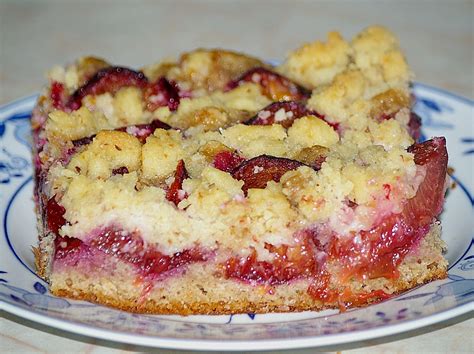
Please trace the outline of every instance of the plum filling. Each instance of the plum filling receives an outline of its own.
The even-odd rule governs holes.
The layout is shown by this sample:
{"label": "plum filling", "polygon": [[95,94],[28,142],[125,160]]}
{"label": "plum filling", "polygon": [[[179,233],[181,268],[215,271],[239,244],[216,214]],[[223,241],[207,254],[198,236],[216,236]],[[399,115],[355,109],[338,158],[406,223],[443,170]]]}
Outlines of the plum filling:
{"label": "plum filling", "polygon": [[128,168],[126,166],[122,166],[118,168],[112,170],[112,175],[121,175],[128,174],[129,172]]}
{"label": "plum filling", "polygon": [[64,218],[65,210],[53,197],[47,202],[46,209],[47,228],[56,235],[55,240],[55,260],[64,262],[71,261],[75,266],[79,261],[80,257],[87,257],[91,250],[98,250],[135,266],[143,276],[158,276],[172,270],[177,269],[187,264],[208,260],[210,253],[204,251],[197,247],[177,252],[172,255],[166,255],[162,253],[154,246],[146,246],[138,232],[132,232],[132,233],[114,228],[107,228],[101,231],[87,243],[75,238],[59,235],[59,229],[67,222]]}
{"label": "plum filling", "polygon": [[153,134],[156,129],[161,129],[168,130],[173,128],[165,123],[157,119],[156,119],[148,123],[118,128],[115,130],[126,132],[138,138],[143,145],[149,136]]}
{"label": "plum filling", "polygon": [[399,273],[397,268],[406,255],[426,234],[429,230],[429,224],[422,227],[415,228],[410,225],[398,214],[392,215],[370,230],[361,232],[360,236],[356,236],[354,240],[349,241],[333,240],[330,256],[333,258],[339,260],[344,269],[342,278],[348,278],[352,276],[358,278],[369,279],[381,277],[392,278],[398,278]]}
{"label": "plum filling", "polygon": [[320,116],[315,112],[311,111],[306,108],[304,104],[294,101],[287,101],[285,102],[274,102],[270,104],[257,113],[257,115],[245,122],[245,124],[252,125],[271,125],[277,123],[282,125],[283,127],[288,128],[292,125],[295,120],[304,116],[311,115]]}
{"label": "plum filling", "polygon": [[99,95],[107,92],[113,94],[123,87],[132,86],[144,89],[148,84],[148,80],[144,74],[125,67],[107,67],[96,72],[94,76],[88,80],[85,84],[76,90],[69,98],[66,104],[66,107],[72,110],[78,110],[82,105],[82,99],[88,95]]}
{"label": "plum filling", "polygon": [[391,295],[381,290],[375,290],[363,293],[354,293],[351,289],[346,288],[341,291],[335,289],[331,289],[329,285],[330,279],[330,274],[326,271],[322,271],[317,278],[315,278],[307,290],[308,294],[317,300],[327,303],[337,303],[341,312],[344,312],[347,308],[360,306],[381,301],[389,298]]}
{"label": "plum filling", "polygon": [[227,260],[224,265],[224,271],[226,278],[232,278],[251,283],[273,285],[284,284],[299,278],[316,276],[322,267],[320,262],[324,260],[324,256],[319,262],[317,255],[318,251],[311,238],[307,237],[299,243],[293,246],[286,245],[274,246],[265,242],[265,249],[268,250],[273,257],[272,261],[261,261],[257,260],[257,252],[253,248],[247,257],[233,257]]}
{"label": "plum filling", "polygon": [[51,85],[50,97],[52,104],[55,109],[63,109],[65,104],[66,96],[64,85],[62,83],[55,81],[53,81]]}
{"label": "plum filling", "polygon": [[169,187],[166,194],[166,199],[172,202],[177,206],[183,199],[187,198],[186,192],[182,189],[183,181],[189,177],[188,173],[185,167],[184,161],[180,160],[175,171],[174,180]]}
{"label": "plum filling", "polygon": [[109,228],[101,232],[98,236],[93,238],[90,243],[90,247],[94,247],[107,254],[118,258],[139,268],[141,273],[146,276],[153,275],[159,275],[193,262],[205,261],[209,258],[207,254],[197,248],[188,249],[170,255],[166,255],[157,250],[155,246],[146,246],[143,240],[137,232],[131,233],[113,228]]}
{"label": "plum filling", "polygon": [[[114,130],[125,132],[138,138],[143,145],[146,141],[146,138],[152,134],[153,134],[156,129],[163,129],[167,130],[172,129],[169,125],[157,119],[156,119],[148,123],[117,128]],[[90,144],[94,140],[95,135],[90,136],[78,139],[71,141],[76,148],[81,146]]]}
{"label": "plum filling", "polygon": [[94,133],[94,135],[78,139],[72,141],[74,147],[78,147],[90,144],[92,142],[96,135]]}
{"label": "plum filling", "polygon": [[242,189],[246,195],[249,188],[265,188],[268,182],[271,181],[279,182],[282,176],[289,171],[305,165],[299,161],[266,155],[261,155],[243,162],[232,171],[233,178],[244,181]]}
{"label": "plum filling", "polygon": [[263,94],[274,101],[298,101],[307,99],[311,95],[309,91],[293,82],[287,78],[277,73],[262,67],[258,67],[250,70],[245,73],[238,79],[227,84],[227,89],[230,90],[236,88],[241,84],[247,82],[258,84],[261,86]]}
{"label": "plum filling", "polygon": [[411,112],[410,114],[410,118],[408,124],[408,131],[410,135],[416,141],[420,140],[421,134],[421,126],[422,124],[421,117],[416,114],[417,113]]}
{"label": "plum filling", "polygon": [[64,216],[66,208],[62,207],[56,200],[54,195],[53,197],[49,199],[46,205],[46,218],[48,229],[56,235],[59,236],[59,230],[66,222]]}
{"label": "plum filling", "polygon": [[231,172],[241,164],[245,161],[245,158],[234,152],[230,151],[223,151],[216,154],[214,158],[213,165],[215,168],[225,172]]}
{"label": "plum filling", "polygon": [[[65,103],[64,95],[54,94],[57,90],[53,82],[52,88],[51,99],[55,108],[62,108],[66,107],[71,110],[78,110],[82,105],[82,99],[88,95],[98,95],[106,93],[114,94],[123,87],[131,86],[141,89],[146,103],[146,107],[149,111],[153,111],[160,107],[167,106],[172,112],[178,108],[180,100],[180,91],[177,85],[173,82],[169,81],[164,77],[159,78],[156,82],[150,83],[147,78],[142,72],[123,67],[106,67],[98,71],[82,86],[73,93]],[[187,96],[183,91],[182,96]]]}
{"label": "plum filling", "polygon": [[[307,109],[304,104],[296,101],[286,101],[282,102],[273,102],[261,110],[253,117],[244,123],[248,125],[266,125],[279,124],[286,128],[291,127],[296,119],[306,116],[311,115],[318,117],[324,120],[325,117],[314,111]],[[338,123],[332,123],[325,121],[337,131],[338,127]]]}
{"label": "plum filling", "polygon": [[87,246],[83,244],[81,240],[75,238],[71,238],[66,236],[63,237],[58,235],[55,239],[55,260],[60,260],[65,259],[70,257],[74,257],[79,254],[82,249],[87,250]]}
{"label": "plum filling", "polygon": [[77,265],[81,256],[86,257],[92,250],[97,250],[134,266],[142,276],[150,277],[156,277],[191,263],[206,261],[210,256],[209,252],[205,252],[197,247],[177,252],[171,255],[166,255],[161,252],[154,246],[146,246],[138,232],[129,232],[113,228],[108,228],[103,230],[96,236],[92,238],[90,242],[86,243],[76,238],[58,236],[55,240],[56,249],[55,256],[55,261],[62,261],[67,262],[69,258],[73,260],[73,264]]}
{"label": "plum filling", "polygon": [[448,155],[444,138],[435,138],[428,141],[412,145],[408,150],[414,154],[415,164],[426,167],[426,174],[414,197],[406,201],[401,213],[391,215],[370,230],[361,232],[360,235],[348,240],[340,238],[334,238],[331,243],[329,254],[330,258],[338,260],[343,269],[340,277],[375,278],[380,277],[397,278],[399,274],[397,268],[407,254],[428,232],[432,223],[441,211],[444,197]]}
{"label": "plum filling", "polygon": [[165,77],[161,77],[155,82],[147,86],[144,92],[144,97],[147,103],[147,108],[149,111],[153,111],[160,107],[168,106],[169,110],[174,112],[178,108],[180,101],[179,89],[175,83],[168,81]]}
{"label": "plum filling", "polygon": [[299,243],[293,246],[285,245],[276,246],[266,243],[265,247],[272,255],[274,259],[267,261],[257,260],[257,252],[253,248],[247,257],[232,257],[223,264],[225,278],[238,280],[247,283],[273,286],[277,285],[288,284],[295,280],[303,278],[310,279],[311,283],[307,290],[308,294],[315,299],[329,303],[336,303],[343,312],[347,307],[364,305],[368,302],[374,302],[387,299],[390,295],[381,290],[372,291],[367,293],[354,293],[349,289],[338,290],[330,287],[330,275],[326,269],[327,254],[316,240],[311,237],[312,233],[306,230],[304,233],[306,237]]}

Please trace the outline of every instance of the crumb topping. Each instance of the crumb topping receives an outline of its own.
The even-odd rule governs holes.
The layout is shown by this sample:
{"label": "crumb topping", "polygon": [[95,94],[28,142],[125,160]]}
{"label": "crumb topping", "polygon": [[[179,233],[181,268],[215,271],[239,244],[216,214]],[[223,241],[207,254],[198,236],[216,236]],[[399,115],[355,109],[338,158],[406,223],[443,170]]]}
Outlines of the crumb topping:
{"label": "crumb topping", "polygon": [[[410,106],[409,82],[411,75],[396,38],[385,28],[374,26],[365,30],[349,42],[336,32],[329,33],[327,42],[313,42],[295,50],[281,66],[273,69],[254,58],[228,51],[200,49],[184,55],[177,61],[166,61],[143,69],[147,85],[165,77],[173,91],[176,107],[161,103],[170,92],[145,94],[146,88],[125,84],[109,92],[84,96],[80,109],[74,110],[45,98],[43,108],[48,115],[46,122],[32,122],[41,126],[37,140],[42,142],[40,156],[51,181],[50,192],[56,194],[65,210],[66,224],[60,230],[60,235],[85,239],[101,228],[118,224],[129,232],[139,229],[145,242],[158,245],[166,255],[198,244],[210,248],[223,247],[237,253],[248,252],[253,247],[263,259],[268,253],[263,244],[293,244],[295,232],[303,228],[329,229],[343,237],[350,237],[362,230],[368,230],[385,215],[401,211],[406,200],[414,196],[425,174],[424,166],[417,166],[408,148],[414,141],[409,132]],[[272,102],[259,83],[261,78],[232,87],[228,85],[250,69],[263,66],[278,72],[312,92],[311,97],[300,102],[312,113],[292,120],[294,112],[282,108],[274,112],[264,109]],[[224,163],[237,163],[262,155],[294,159],[300,162],[299,167],[267,182],[265,188],[251,188],[243,193],[244,181],[234,178],[232,172],[235,167]],[[65,95],[70,95],[98,70],[110,65],[100,59],[86,58],[66,68],[55,68],[49,73],[50,80],[65,86]],[[188,175],[177,192],[177,206],[165,197],[173,181],[176,169],[182,159]],[[273,115],[272,125],[252,125],[252,116],[263,122]],[[257,176],[265,170],[257,164],[249,171]],[[223,152],[230,155],[216,164],[216,156]],[[150,125],[155,119],[163,126]]]}
{"label": "crumb topping", "polygon": [[193,92],[194,96],[207,95],[209,91],[222,90],[228,82],[235,79],[251,68],[264,65],[262,61],[246,55],[226,50],[217,50],[197,49],[195,51],[183,54],[177,61],[173,60],[167,60],[144,68],[143,71],[151,80],[155,80],[161,76],[165,76],[177,82],[186,90]]}
{"label": "crumb topping", "polygon": [[327,84],[331,82],[335,75],[345,70],[350,61],[352,50],[351,46],[342,37],[338,32],[329,32],[327,42],[316,41],[305,45],[291,53],[285,63],[278,69],[285,75],[304,86],[311,88],[315,88],[323,84]]}

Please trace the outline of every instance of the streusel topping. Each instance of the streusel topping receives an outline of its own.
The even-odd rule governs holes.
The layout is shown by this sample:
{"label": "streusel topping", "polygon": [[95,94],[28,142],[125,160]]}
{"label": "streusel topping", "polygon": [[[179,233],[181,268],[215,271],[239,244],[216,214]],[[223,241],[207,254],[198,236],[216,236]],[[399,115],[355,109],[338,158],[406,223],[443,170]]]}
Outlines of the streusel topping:
{"label": "streusel topping", "polygon": [[[295,50],[281,66],[275,69],[253,58],[232,52],[199,50],[183,55],[179,60],[164,62],[144,68],[145,76],[133,79],[152,82],[164,76],[169,81],[156,83],[168,88],[172,104],[163,105],[164,94],[155,87],[128,86],[109,92],[86,95],[79,109],[51,110],[45,125],[45,136],[48,141],[40,155],[43,162],[51,164],[50,175],[56,178],[49,194],[60,196],[67,223],[60,231],[61,235],[84,239],[104,226],[118,224],[130,232],[139,228],[145,242],[158,245],[168,254],[198,244],[209,248],[224,247],[235,253],[256,248],[260,257],[265,257],[264,244],[292,244],[295,232],[303,228],[331,229],[341,237],[349,237],[355,232],[369,229],[386,215],[401,211],[404,201],[414,196],[425,174],[424,167],[415,165],[413,155],[406,150],[414,141],[408,128],[410,117],[409,81],[411,76],[397,40],[387,29],[376,26],[367,29],[348,43],[336,32],[330,33],[326,43],[314,42]],[[243,161],[261,156],[297,160],[299,167],[284,172],[280,179],[268,181],[265,188],[243,188],[245,181],[235,179],[231,169],[220,168],[220,161]],[[100,70],[108,65],[102,60],[87,58],[65,69],[55,68],[49,78],[60,84],[70,95],[89,78],[88,65]],[[287,98],[305,96],[309,96],[306,103],[307,114],[294,119],[294,112],[283,108],[273,111],[266,109],[276,95]],[[165,197],[174,180],[176,168],[182,159],[189,175],[178,192],[180,202],[176,205]],[[256,164],[252,168],[253,174],[263,173],[267,167]],[[275,72],[295,81],[295,86],[285,91],[287,80]],[[272,117],[274,124],[254,125],[255,117],[262,123]],[[249,78],[244,74],[254,67],[262,67]],[[136,133],[141,130],[152,130],[142,137]],[[150,124],[159,119],[159,127]],[[122,81],[123,73],[115,73]]]}

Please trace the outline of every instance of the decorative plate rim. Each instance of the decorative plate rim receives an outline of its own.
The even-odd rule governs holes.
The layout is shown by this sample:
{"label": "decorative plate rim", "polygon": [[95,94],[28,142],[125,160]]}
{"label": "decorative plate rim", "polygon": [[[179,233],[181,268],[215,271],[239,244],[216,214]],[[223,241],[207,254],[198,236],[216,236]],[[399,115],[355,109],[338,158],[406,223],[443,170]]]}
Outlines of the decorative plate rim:
{"label": "decorative plate rim", "polygon": [[[474,311],[474,302],[472,301],[436,312],[423,317],[392,324],[384,324],[378,327],[368,328],[352,332],[344,332],[332,334],[322,334],[310,336],[290,338],[242,339],[226,339],[222,341],[218,339],[174,338],[160,337],[135,333],[128,333],[120,331],[102,328],[92,325],[70,320],[66,318],[53,317],[4,301],[0,297],[0,309],[26,319],[55,328],[82,335],[125,343],[173,349],[228,350],[234,351],[239,350],[254,350],[291,349],[322,346],[355,342],[401,333],[424,327]],[[5,205],[2,223],[5,238],[10,247],[10,250],[30,273],[31,269],[21,259],[10,244],[6,231],[7,216],[11,204],[17,193],[31,181],[31,176],[27,176],[16,188],[15,192],[11,195]],[[413,86],[415,90],[419,88],[430,91],[474,107],[474,100],[443,89],[422,83],[415,82]],[[9,102],[0,106],[0,113],[17,109],[17,105],[26,105],[31,104],[39,94],[32,94]],[[474,245],[474,237],[472,237],[471,242],[462,256],[450,265],[450,269],[462,261],[464,257]],[[472,197],[469,190],[463,186],[465,192],[473,205]],[[402,294],[404,295],[423,286],[422,285]],[[247,326],[257,326],[262,323],[254,323]],[[339,315],[332,315],[325,318]]]}
{"label": "decorative plate rim", "polygon": [[[398,334],[421,328],[466,314],[474,310],[474,303],[469,303],[416,320],[353,332],[301,338],[289,338],[246,340],[228,340],[224,341],[203,339],[187,339],[154,337],[149,335],[131,334],[103,329],[66,320],[53,318],[32,312],[16,306],[9,311],[8,305],[0,300],[0,304],[6,304],[4,309],[1,305],[0,309],[26,319],[71,333],[75,333],[89,337],[130,344],[160,348],[183,350],[205,350],[216,351],[225,350],[230,351],[253,350],[272,350],[299,349],[349,343],[384,337],[394,334]],[[59,322],[69,325],[69,328],[60,327],[52,322]],[[357,333],[357,341],[350,337]],[[140,342],[136,341],[138,336]],[[94,331],[93,336],[90,331]],[[234,346],[238,344],[238,349]]]}

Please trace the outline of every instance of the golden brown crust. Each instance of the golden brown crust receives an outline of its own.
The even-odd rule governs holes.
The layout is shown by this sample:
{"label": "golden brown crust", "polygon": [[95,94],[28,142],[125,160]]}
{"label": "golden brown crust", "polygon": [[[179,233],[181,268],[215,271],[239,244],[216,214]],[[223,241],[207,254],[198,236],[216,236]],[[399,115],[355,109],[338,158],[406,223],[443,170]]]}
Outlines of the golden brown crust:
{"label": "golden brown crust", "polygon": [[42,252],[40,251],[39,247],[32,247],[32,251],[34,255],[35,262],[35,266],[37,273],[41,278],[45,278],[46,274],[46,265],[42,256]]}
{"label": "golden brown crust", "polygon": [[32,247],[32,251],[34,255],[35,261],[35,265],[37,272],[39,276],[47,281],[49,280],[50,270],[51,266],[52,256],[54,249],[52,245],[53,241],[52,235],[50,234],[43,236],[40,232],[40,240],[37,247]]}
{"label": "golden brown crust", "polygon": [[[186,316],[199,314],[206,315],[223,315],[243,313],[270,313],[277,312],[284,313],[310,311],[318,311],[330,309],[338,309],[340,305],[336,303],[328,304],[330,303],[322,304],[303,294],[291,305],[285,305],[283,302],[279,303],[272,301],[251,302],[244,299],[235,300],[231,303],[219,302],[208,303],[196,302],[192,302],[188,303],[180,301],[176,301],[164,303],[159,303],[152,300],[143,305],[137,305],[135,300],[120,300],[115,298],[111,298],[101,293],[95,294],[82,291],[73,291],[66,289],[60,289],[51,292],[56,296],[87,301],[102,305],[108,306],[125,311],[136,313],[151,314],[169,314]],[[438,270],[420,283],[415,279],[401,287],[397,292],[391,295],[395,296],[415,286],[422,285],[437,280],[443,279],[447,277],[447,272],[442,270]],[[367,303],[358,307],[364,307],[378,301],[372,299]]]}
{"label": "golden brown crust", "polygon": [[72,292],[64,289],[59,291],[53,292],[53,295],[75,299],[89,301],[95,303],[112,307],[129,312],[151,314],[195,315],[195,314],[212,315],[220,315],[242,313],[259,313],[284,312],[317,311],[332,308],[337,308],[337,306],[318,306],[311,302],[307,302],[299,298],[296,304],[288,306],[272,302],[267,302],[263,301],[258,303],[247,301],[244,299],[235,301],[231,303],[219,302],[209,303],[195,302],[185,303],[178,301],[163,303],[158,303],[152,300],[143,305],[137,305],[135,301],[114,299],[100,294],[95,294],[83,292]]}
{"label": "golden brown crust", "polygon": [[[318,311],[328,309],[336,309],[340,307],[338,303],[322,303],[313,299],[306,292],[300,292],[298,297],[291,299],[291,306],[284,301],[289,299],[283,299],[279,298],[280,301],[275,301],[263,295],[260,302],[249,301],[244,298],[234,300],[231,302],[210,302],[190,301],[188,302],[180,300],[161,302],[152,299],[141,305],[137,305],[136,299],[124,299],[114,298],[102,293],[93,293],[80,289],[54,289],[51,293],[56,296],[65,297],[78,300],[83,300],[112,307],[129,312],[155,314],[195,315],[196,314],[219,315],[242,313],[298,312],[307,311]],[[436,269],[420,283],[416,278],[408,282],[398,282],[394,285],[398,290],[392,295],[394,296],[416,286],[418,286],[435,280],[447,278],[447,274],[446,270],[440,269]],[[372,299],[367,303],[361,307],[369,305],[378,299]],[[240,284],[236,284],[236,288],[240,287]],[[253,288],[248,291],[254,291]]]}

